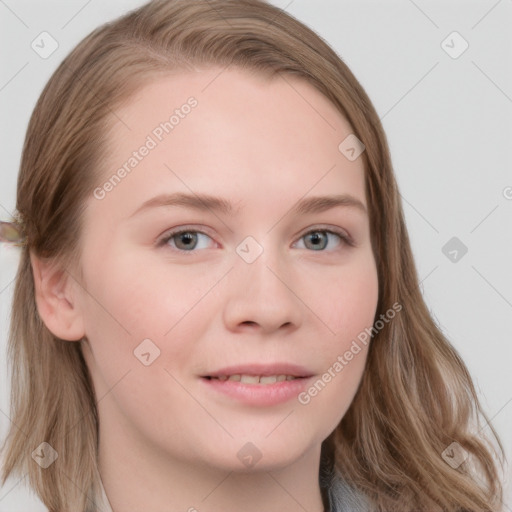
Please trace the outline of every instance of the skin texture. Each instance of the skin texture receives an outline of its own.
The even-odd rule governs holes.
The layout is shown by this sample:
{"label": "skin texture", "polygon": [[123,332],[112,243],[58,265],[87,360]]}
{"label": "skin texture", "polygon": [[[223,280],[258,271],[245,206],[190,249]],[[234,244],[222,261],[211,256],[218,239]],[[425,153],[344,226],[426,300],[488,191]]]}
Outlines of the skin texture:
{"label": "skin texture", "polygon": [[[232,364],[288,362],[304,366],[319,378],[347,350],[358,334],[373,323],[378,298],[378,283],[367,214],[353,207],[341,207],[302,216],[290,210],[303,197],[350,193],[366,206],[363,159],[349,161],[337,147],[351,132],[349,124],[326,98],[310,85],[293,77],[266,79],[246,71],[211,68],[170,74],[150,83],[114,114],[123,121],[113,123],[109,134],[110,150],[101,187],[162,122],[193,95],[198,104],[162,139],[134,169],[100,200],[91,195],[85,214],[80,270],[61,272],[33,258],[39,311],[49,329],[64,339],[81,341],[97,395],[100,421],[100,470],[106,493],[115,512],[132,510],[267,511],[323,510],[318,481],[321,442],[331,433],[346,412],[360,383],[367,355],[366,346],[305,406],[295,397],[283,404],[253,407],[210,390],[200,377]],[[233,203],[233,214],[175,207],[152,207],[130,217],[145,201],[160,194],[175,192],[216,195]],[[161,354],[147,367],[133,354],[144,339],[151,339]],[[264,251],[249,264],[235,250],[250,235]],[[185,245],[178,235],[160,247],[156,243],[174,227],[195,230],[198,238]],[[236,453],[250,441],[262,456],[251,468],[242,464]],[[306,233],[328,228],[344,230],[355,241],[353,247],[331,233],[316,241]]]}

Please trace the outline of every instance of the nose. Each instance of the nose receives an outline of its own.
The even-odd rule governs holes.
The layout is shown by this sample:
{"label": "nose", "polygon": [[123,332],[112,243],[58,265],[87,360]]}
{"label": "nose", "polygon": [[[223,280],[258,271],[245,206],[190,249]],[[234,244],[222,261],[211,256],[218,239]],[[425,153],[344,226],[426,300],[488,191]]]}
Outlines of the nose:
{"label": "nose", "polygon": [[253,262],[249,263],[236,256],[235,267],[229,276],[229,291],[223,314],[226,327],[232,332],[257,331],[266,335],[271,334],[279,330],[283,330],[289,333],[301,326],[304,310],[304,305],[297,294],[297,284],[291,268],[284,260],[272,255],[266,248],[261,255]]}

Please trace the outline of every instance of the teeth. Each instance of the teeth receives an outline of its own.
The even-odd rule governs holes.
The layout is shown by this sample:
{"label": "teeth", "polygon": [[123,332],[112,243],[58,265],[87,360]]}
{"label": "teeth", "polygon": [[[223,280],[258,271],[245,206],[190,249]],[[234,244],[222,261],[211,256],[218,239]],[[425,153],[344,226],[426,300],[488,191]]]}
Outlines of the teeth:
{"label": "teeth", "polygon": [[273,384],[277,382],[290,381],[295,379],[298,377],[283,375],[261,376],[235,374],[228,376],[222,375],[214,378],[223,381],[229,380],[231,381],[235,381],[247,384]]}
{"label": "teeth", "polygon": [[257,384],[260,382],[260,378],[257,376],[241,375],[240,382],[250,384]]}

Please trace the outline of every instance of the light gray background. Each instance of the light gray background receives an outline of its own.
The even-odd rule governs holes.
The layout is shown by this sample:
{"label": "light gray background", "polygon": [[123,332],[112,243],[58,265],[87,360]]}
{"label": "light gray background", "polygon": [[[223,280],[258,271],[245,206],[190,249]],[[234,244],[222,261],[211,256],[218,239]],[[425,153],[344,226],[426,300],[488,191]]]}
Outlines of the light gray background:
{"label": "light gray background", "polygon": [[[464,358],[474,378],[483,404],[505,443],[508,458],[512,460],[512,333],[512,273],[509,266],[512,259],[512,160],[510,149],[512,138],[512,0],[449,1],[405,0],[384,1],[272,0],[318,32],[347,63],[370,96],[384,124],[403,200],[407,223],[426,300],[436,320]],[[8,220],[15,206],[16,179],[25,132],[32,109],[45,84],[65,55],[89,32],[101,24],[145,3],[139,0],[78,0],[54,1],[0,0],[0,124],[1,136],[0,195],[0,220]],[[15,272],[18,261],[17,249],[0,247],[0,436],[3,441],[9,422],[9,387],[5,362],[5,348]],[[24,481],[10,480],[0,491],[0,512],[46,511],[40,502],[24,487]],[[58,42],[59,48],[45,60],[32,50],[31,43],[42,31],[48,31]],[[454,59],[446,53],[441,43],[455,30],[470,44],[466,51]],[[468,253],[453,263],[441,250],[454,235],[468,248]],[[452,37],[444,44],[459,50],[462,44]],[[505,498],[505,510],[512,510],[510,486]]]}

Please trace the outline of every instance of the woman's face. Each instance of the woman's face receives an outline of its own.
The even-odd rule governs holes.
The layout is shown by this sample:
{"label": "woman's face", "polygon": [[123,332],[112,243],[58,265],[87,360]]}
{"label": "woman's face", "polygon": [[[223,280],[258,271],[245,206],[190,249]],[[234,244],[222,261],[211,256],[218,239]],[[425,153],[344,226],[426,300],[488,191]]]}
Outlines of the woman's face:
{"label": "woman's face", "polygon": [[[282,468],[309,451],[316,450],[342,419],[361,381],[368,347],[360,343],[357,352],[352,341],[374,322],[378,292],[376,266],[371,246],[362,159],[341,144],[352,132],[349,125],[323,95],[308,84],[290,76],[269,80],[238,70],[210,69],[164,76],[146,86],[122,108],[113,112],[109,155],[102,180],[87,204],[83,237],[82,280],[79,303],[88,342],[82,346],[98,397],[101,430],[116,432],[118,446],[139,446],[156,455],[231,470]],[[272,382],[279,375],[302,377],[292,380]],[[249,375],[238,381],[221,376]],[[256,374],[268,377],[257,384]]]}

